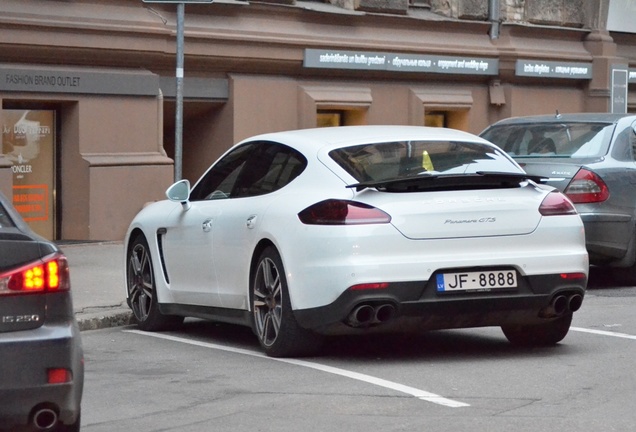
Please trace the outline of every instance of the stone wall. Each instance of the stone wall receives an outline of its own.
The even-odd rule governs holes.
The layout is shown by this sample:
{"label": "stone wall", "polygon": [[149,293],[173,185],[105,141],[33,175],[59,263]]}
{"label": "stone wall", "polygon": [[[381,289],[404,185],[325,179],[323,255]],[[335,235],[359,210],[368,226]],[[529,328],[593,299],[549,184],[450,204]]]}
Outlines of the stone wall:
{"label": "stone wall", "polygon": [[[502,22],[512,22],[571,27],[588,27],[593,20],[588,14],[595,14],[598,10],[596,6],[608,0],[500,0],[500,18]],[[431,9],[434,13],[453,18],[463,19],[488,20],[488,1],[484,0],[431,0]]]}

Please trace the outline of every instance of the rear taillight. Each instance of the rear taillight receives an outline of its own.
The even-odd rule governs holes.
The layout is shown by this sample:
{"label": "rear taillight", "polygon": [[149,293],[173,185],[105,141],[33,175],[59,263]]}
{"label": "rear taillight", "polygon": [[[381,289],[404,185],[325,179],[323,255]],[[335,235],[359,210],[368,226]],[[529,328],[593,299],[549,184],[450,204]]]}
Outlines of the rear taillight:
{"label": "rear taillight", "polygon": [[564,194],[555,191],[548,194],[544,199],[539,208],[539,212],[544,216],[565,215],[569,215],[578,214],[572,202]]}
{"label": "rear taillight", "polygon": [[606,184],[598,175],[593,172],[583,168],[581,168],[574,177],[565,190],[565,194],[571,199],[573,203],[593,203],[605,201],[609,198],[609,190]]}
{"label": "rear taillight", "polygon": [[342,225],[365,224],[375,224],[388,223],[391,221],[391,217],[383,211],[374,207],[358,202],[343,200],[329,199],[315,204],[301,211],[298,216],[302,223],[313,225]]}
{"label": "rear taillight", "polygon": [[70,280],[67,259],[61,254],[57,253],[38,261],[21,267],[0,275],[0,294],[35,293],[61,291],[66,291],[70,289]]}

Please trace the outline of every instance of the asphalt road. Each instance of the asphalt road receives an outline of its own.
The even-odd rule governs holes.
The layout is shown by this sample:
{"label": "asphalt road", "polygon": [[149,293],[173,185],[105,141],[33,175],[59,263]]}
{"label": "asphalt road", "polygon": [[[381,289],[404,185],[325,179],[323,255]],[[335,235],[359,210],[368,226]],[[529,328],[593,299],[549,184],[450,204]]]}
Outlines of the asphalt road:
{"label": "asphalt road", "polygon": [[481,431],[496,432],[551,431],[631,431],[636,423],[636,379],[633,368],[636,349],[636,287],[616,287],[594,274],[582,309],[576,313],[572,329],[564,341],[555,348],[523,349],[512,347],[498,328],[442,331],[407,337],[341,338],[332,340],[320,356],[303,359],[272,359],[263,356],[250,329],[189,319],[181,330],[168,333],[142,333],[132,326],[82,332],[86,355],[86,381],[82,420],[84,432],[113,431],[175,431],[184,432],[217,431],[352,431]]}

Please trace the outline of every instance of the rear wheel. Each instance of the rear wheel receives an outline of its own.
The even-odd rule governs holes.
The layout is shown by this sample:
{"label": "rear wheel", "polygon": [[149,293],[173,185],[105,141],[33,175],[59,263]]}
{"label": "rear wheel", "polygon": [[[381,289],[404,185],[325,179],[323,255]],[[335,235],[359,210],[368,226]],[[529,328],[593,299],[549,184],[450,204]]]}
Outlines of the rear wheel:
{"label": "rear wheel", "polygon": [[128,249],[126,278],[127,282],[128,298],[129,304],[138,323],[139,328],[145,331],[155,331],[164,330],[178,325],[183,321],[183,317],[164,315],[159,311],[153,265],[152,260],[147,241],[143,235],[139,235],[133,241]]}
{"label": "rear wheel", "polygon": [[278,252],[272,247],[268,247],[262,253],[258,259],[251,286],[252,322],[253,329],[267,355],[274,357],[282,357],[311,355],[320,349],[322,340],[320,336],[302,327],[297,323],[292,310],[283,264]]}
{"label": "rear wheel", "polygon": [[571,324],[573,313],[568,313],[552,321],[541,324],[502,326],[502,330],[507,339],[514,345],[525,346],[549,346],[554,345],[561,341],[568,333]]}

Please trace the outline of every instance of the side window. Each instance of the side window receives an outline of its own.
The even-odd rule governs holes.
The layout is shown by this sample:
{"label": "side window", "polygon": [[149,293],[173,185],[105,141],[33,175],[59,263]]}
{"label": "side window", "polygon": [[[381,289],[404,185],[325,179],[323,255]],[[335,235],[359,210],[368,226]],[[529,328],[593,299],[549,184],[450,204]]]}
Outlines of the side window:
{"label": "side window", "polygon": [[253,152],[242,170],[232,195],[238,197],[257,196],[273,192],[287,185],[303,171],[306,165],[306,159],[298,152],[286,146],[277,143],[261,142],[256,144]]}
{"label": "side window", "polygon": [[227,154],[211,168],[194,188],[189,199],[193,201],[244,197],[261,195],[275,191],[285,186],[298,176],[306,166],[306,159],[300,153],[289,147],[276,143],[259,141],[246,144]]}
{"label": "side window", "polygon": [[240,173],[250,156],[255,144],[247,144],[237,148],[226,155],[215,164],[203,177],[197,184],[192,191],[189,200],[194,201],[230,198],[236,182]]}

